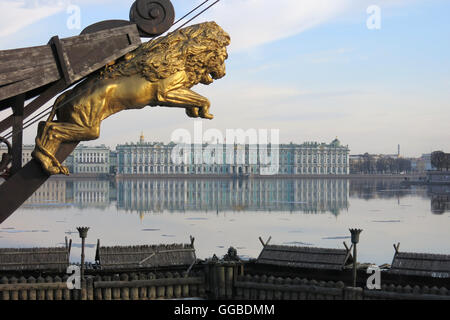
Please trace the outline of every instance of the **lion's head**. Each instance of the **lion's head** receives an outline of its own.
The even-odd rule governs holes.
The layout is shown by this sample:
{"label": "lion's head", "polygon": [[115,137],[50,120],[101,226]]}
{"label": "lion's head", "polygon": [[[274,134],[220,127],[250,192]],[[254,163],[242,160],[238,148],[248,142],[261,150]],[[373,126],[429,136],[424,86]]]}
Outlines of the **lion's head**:
{"label": "lion's head", "polygon": [[101,74],[101,78],[115,78],[121,76],[128,76],[136,74],[141,74],[148,80],[154,82],[168,77],[179,71],[185,71],[193,85],[198,83],[209,84],[215,79],[219,79],[225,75],[225,61],[228,57],[226,49],[226,46],[230,44],[230,37],[223,29],[214,22],[206,22],[186,27],[174,32],[170,33],[165,37],[154,39],[142,45],[123,59],[115,64],[105,69]]}

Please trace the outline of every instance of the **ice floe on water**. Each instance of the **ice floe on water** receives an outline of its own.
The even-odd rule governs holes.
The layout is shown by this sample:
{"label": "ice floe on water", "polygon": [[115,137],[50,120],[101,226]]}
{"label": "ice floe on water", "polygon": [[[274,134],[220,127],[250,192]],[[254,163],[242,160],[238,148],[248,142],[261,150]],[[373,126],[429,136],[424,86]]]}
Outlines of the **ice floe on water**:
{"label": "ice floe on water", "polygon": [[333,240],[348,239],[352,237],[350,236],[334,236],[330,237],[324,237],[321,239],[326,240]]}
{"label": "ice floe on water", "polygon": [[0,230],[1,233],[40,233],[47,233],[50,231],[48,230],[17,230],[13,228],[11,229],[6,229]]}

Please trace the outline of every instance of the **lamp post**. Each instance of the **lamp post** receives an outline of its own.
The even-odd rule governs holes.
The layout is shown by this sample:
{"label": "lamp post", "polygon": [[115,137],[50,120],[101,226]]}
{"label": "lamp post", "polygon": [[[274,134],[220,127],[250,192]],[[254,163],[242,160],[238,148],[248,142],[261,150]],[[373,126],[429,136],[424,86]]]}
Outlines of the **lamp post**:
{"label": "lamp post", "polygon": [[86,239],[89,228],[90,227],[78,227],[77,229],[79,233],[79,235],[82,241],[81,250],[81,271],[80,269],[81,283],[83,287],[84,277],[84,273],[85,253],[84,254],[85,247],[85,239]]}
{"label": "lamp post", "polygon": [[359,241],[359,237],[360,233],[364,230],[360,229],[349,229],[349,230],[351,233],[351,241],[353,245],[353,287],[356,287],[357,271],[357,244]]}

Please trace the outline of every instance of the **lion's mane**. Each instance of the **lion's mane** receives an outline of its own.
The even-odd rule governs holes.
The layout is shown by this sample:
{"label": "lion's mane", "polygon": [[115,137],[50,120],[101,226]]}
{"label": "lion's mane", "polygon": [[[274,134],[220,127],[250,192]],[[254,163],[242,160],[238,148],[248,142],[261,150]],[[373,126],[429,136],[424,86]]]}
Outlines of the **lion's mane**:
{"label": "lion's mane", "polygon": [[226,53],[226,46],[230,44],[230,37],[221,27],[214,22],[206,22],[187,27],[168,34],[167,36],[154,39],[142,45],[137,49],[124,57],[115,64],[104,69],[100,74],[100,78],[107,79],[138,74],[142,75],[148,80],[154,82],[168,77],[179,71],[186,71],[189,75],[197,80],[201,78],[202,71],[207,72],[207,65],[211,67],[210,59],[220,55],[225,57]]}

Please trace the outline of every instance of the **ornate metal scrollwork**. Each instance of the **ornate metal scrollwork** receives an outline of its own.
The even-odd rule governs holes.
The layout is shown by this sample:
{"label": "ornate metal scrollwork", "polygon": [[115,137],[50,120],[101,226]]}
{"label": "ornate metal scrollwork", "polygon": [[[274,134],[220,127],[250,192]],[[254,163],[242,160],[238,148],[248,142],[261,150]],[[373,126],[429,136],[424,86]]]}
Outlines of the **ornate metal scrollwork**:
{"label": "ornate metal scrollwork", "polygon": [[98,22],[88,26],[80,34],[87,34],[119,27],[132,24],[136,24],[138,28],[139,34],[142,37],[155,37],[162,34],[170,29],[173,24],[175,16],[174,8],[170,0],[136,0],[133,4],[130,10],[130,14],[129,15],[130,21],[124,20],[107,20]]}
{"label": "ornate metal scrollwork", "polygon": [[161,34],[167,31],[173,24],[175,16],[175,12],[172,3],[168,0],[137,0],[132,6],[130,12],[130,20],[132,23],[136,23],[142,37],[153,37]]}
{"label": "ornate metal scrollwork", "polygon": [[8,166],[12,161],[12,149],[11,145],[8,140],[2,137],[0,137],[0,143],[3,143],[7,145],[8,152],[3,154],[0,161],[0,177],[5,178],[5,179],[9,177],[9,170]]}

